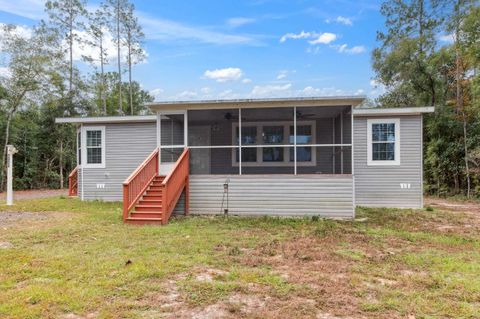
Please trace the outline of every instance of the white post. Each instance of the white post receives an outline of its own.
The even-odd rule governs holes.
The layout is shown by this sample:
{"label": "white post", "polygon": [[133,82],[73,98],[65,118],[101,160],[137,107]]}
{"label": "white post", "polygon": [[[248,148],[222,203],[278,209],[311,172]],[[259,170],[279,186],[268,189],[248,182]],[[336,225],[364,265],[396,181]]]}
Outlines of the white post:
{"label": "white post", "polygon": [[18,152],[16,148],[12,145],[7,145],[7,197],[6,204],[10,206],[13,205],[13,155]]}

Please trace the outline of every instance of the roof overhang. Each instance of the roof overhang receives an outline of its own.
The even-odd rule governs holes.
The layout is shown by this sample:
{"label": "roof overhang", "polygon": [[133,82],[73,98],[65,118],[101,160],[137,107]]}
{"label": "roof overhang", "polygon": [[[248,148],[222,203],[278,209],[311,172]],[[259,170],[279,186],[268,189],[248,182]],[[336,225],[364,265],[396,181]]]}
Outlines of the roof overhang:
{"label": "roof overhang", "polygon": [[92,117],[82,117],[60,118],[56,118],[54,123],[63,123],[84,124],[94,124],[117,123],[135,123],[152,122],[156,122],[156,115],[145,115],[143,116],[114,116]]}
{"label": "roof overhang", "polygon": [[434,107],[401,107],[397,108],[358,108],[353,110],[353,116],[380,116],[401,115],[417,115],[425,113],[434,113]]}
{"label": "roof overhang", "polygon": [[180,101],[162,102],[155,102],[147,104],[152,111],[182,110],[203,109],[218,109],[241,108],[257,108],[280,107],[304,107],[327,106],[351,106],[356,107],[362,103],[366,97],[364,96],[333,96],[331,97],[319,97],[297,98],[281,98],[259,99],[243,99],[221,100]]}

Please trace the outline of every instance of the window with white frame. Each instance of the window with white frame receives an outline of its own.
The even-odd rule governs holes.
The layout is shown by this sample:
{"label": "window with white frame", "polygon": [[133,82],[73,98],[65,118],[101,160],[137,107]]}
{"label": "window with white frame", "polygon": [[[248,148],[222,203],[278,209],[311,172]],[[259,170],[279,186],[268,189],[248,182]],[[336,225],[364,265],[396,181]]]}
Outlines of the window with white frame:
{"label": "window with white frame", "polygon": [[367,165],[400,165],[400,119],[367,119],[367,134],[368,138],[367,149],[368,154],[367,157]]}
{"label": "window with white frame", "polygon": [[105,127],[103,126],[93,127],[84,127],[82,137],[84,148],[82,161],[84,167],[97,168],[105,168]]}
{"label": "window with white frame", "polygon": [[[242,146],[241,150],[242,156],[242,166],[286,166],[290,165],[295,161],[294,154],[294,136],[295,131],[292,122],[268,122],[248,123],[242,123]],[[297,165],[302,166],[315,165],[316,159],[316,155],[311,146],[306,146],[316,142],[315,135],[316,126],[314,121],[297,121]],[[232,165],[239,166],[239,149],[234,149],[235,154]],[[239,131],[237,122],[233,125],[234,131],[234,142],[239,140]]]}

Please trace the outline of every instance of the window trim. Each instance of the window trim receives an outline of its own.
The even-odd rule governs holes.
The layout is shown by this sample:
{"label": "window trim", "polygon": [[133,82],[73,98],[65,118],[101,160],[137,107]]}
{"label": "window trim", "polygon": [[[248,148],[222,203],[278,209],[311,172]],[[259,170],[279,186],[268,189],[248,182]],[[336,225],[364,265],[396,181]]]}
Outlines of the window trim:
{"label": "window trim", "polygon": [[[242,167],[288,167],[295,165],[295,161],[290,161],[290,148],[295,149],[295,144],[289,144],[289,139],[290,135],[294,135],[294,132],[290,132],[290,126],[294,126],[293,121],[272,121],[250,122],[242,122],[242,128],[255,126],[257,131],[256,139],[257,139],[255,144],[242,144],[242,150],[248,148],[256,148],[257,152],[257,162],[249,162],[241,161]],[[297,160],[297,166],[317,166],[316,155],[316,121],[312,120],[304,120],[302,121],[297,121],[297,126],[308,125],[312,126],[312,142],[307,144],[296,144],[297,147],[312,147],[312,152],[311,161],[301,162]],[[262,128],[265,126],[283,126],[284,130],[284,139],[282,143],[270,144],[264,144],[263,141]],[[283,162],[263,162],[263,148],[271,148],[279,147],[283,148]],[[239,126],[239,123],[232,123],[232,143],[234,147],[232,150],[232,167],[238,167],[240,162],[236,160],[236,151],[239,150],[239,144],[236,145],[236,131]]]}
{"label": "window trim", "polygon": [[[106,160],[105,156],[106,152],[106,136],[105,132],[106,130],[105,126],[83,126],[81,132],[82,154],[82,167],[87,168],[106,168]],[[87,131],[102,131],[101,147],[102,161],[101,163],[89,164],[87,161]]]}
{"label": "window trim", "polygon": [[[379,119],[367,119],[367,166],[397,166],[401,164],[400,157],[400,118],[383,118]],[[372,128],[373,124],[395,124],[394,156],[395,160],[373,160],[372,133]]]}
{"label": "window trim", "polygon": [[82,156],[83,152],[82,148],[83,144],[82,137],[83,139],[82,128],[81,126],[77,128],[76,133],[76,162],[78,167],[81,167],[81,165],[83,162]]}

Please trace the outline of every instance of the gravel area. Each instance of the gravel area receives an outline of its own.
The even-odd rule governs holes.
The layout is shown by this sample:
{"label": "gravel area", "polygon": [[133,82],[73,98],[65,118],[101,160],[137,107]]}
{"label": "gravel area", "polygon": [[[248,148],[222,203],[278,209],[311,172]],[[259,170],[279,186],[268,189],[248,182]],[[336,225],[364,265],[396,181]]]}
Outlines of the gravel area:
{"label": "gravel area", "polygon": [[[32,190],[18,191],[14,191],[14,200],[16,199],[20,200],[23,199],[27,199],[44,198],[60,196],[62,195],[67,196],[68,194],[68,189],[42,189],[40,190]],[[4,192],[0,193],[0,200],[6,200],[6,194],[7,193]]]}

